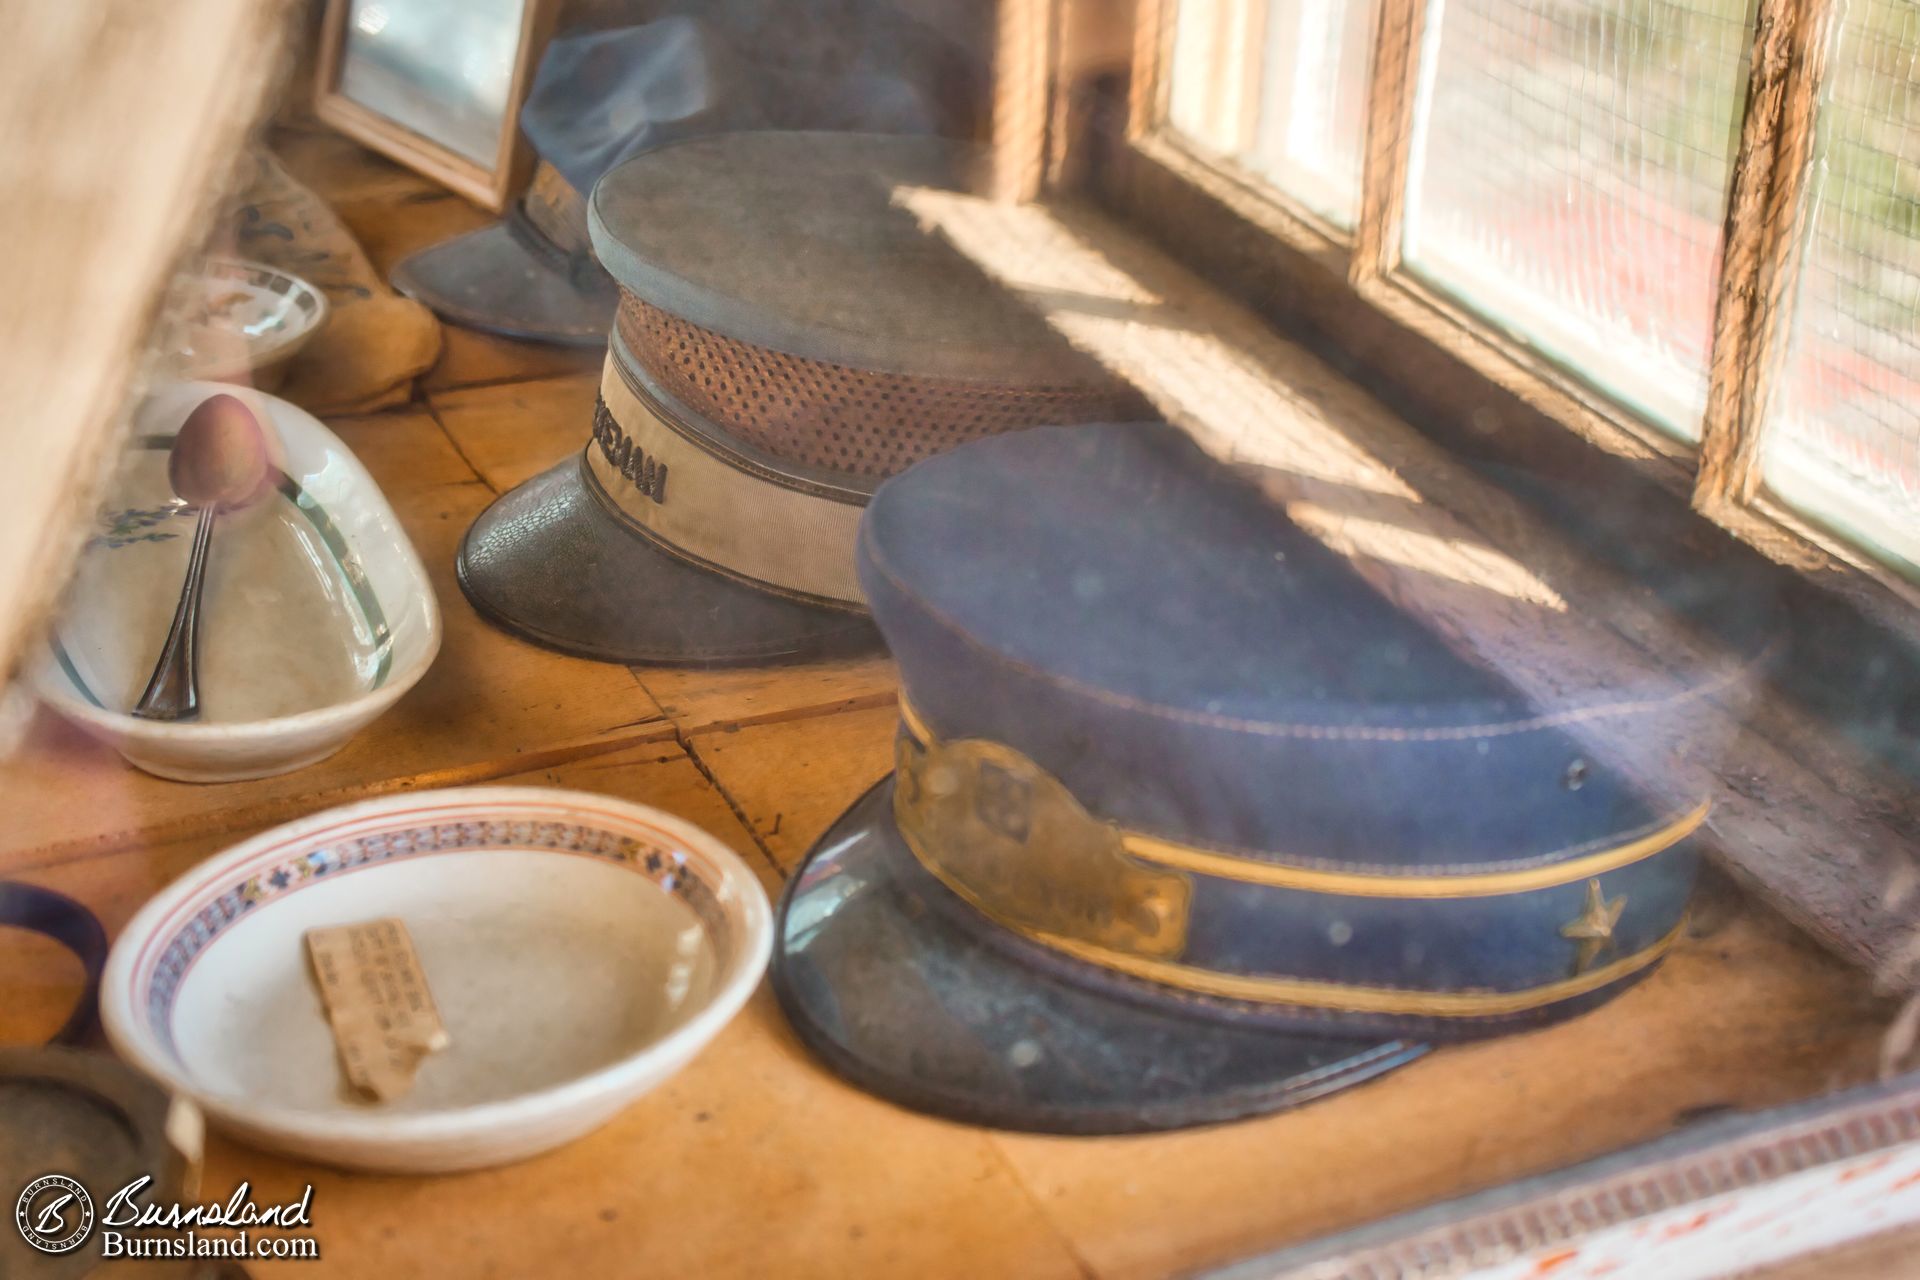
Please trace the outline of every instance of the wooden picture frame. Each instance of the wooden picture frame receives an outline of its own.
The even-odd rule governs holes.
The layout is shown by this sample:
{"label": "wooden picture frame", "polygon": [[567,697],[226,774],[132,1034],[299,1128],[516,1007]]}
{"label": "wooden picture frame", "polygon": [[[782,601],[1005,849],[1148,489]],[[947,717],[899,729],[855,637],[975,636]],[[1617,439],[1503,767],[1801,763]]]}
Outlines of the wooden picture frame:
{"label": "wooden picture frame", "polygon": [[[439,183],[489,211],[501,213],[527,184],[534,160],[533,149],[518,126],[518,113],[529,89],[537,62],[554,24],[560,0],[523,0],[517,43],[497,149],[491,166],[482,164],[439,139],[435,139],[347,95],[341,88],[348,43],[347,25],[352,12],[352,0],[327,0],[321,33],[314,98],[314,112],[324,122],[349,137]],[[389,0],[392,6],[405,5],[409,0]]]}

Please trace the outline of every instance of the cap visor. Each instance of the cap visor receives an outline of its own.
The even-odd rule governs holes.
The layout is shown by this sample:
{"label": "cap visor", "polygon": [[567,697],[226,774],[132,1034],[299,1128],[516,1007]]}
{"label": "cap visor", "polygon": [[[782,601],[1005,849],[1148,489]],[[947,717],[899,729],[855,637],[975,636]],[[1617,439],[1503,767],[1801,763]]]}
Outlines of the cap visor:
{"label": "cap visor", "polygon": [[576,283],[569,274],[531,252],[504,225],[496,224],[415,253],[394,266],[391,283],[401,292],[421,302],[449,323],[511,337],[564,345],[597,346],[604,344],[618,304],[618,291],[610,277],[596,267],[586,288]]}
{"label": "cap visor", "polygon": [[613,517],[586,488],[576,455],[496,499],[470,526],[459,552],[456,571],[464,593],[481,614],[512,633],[572,655],[617,662],[712,665],[802,660],[878,647],[878,634],[863,615],[783,599],[678,559]]}
{"label": "cap visor", "polygon": [[835,1070],[865,1089],[915,1109],[1005,1129],[1080,1134],[1154,1131],[1227,1121],[1294,1106],[1378,1076],[1425,1053],[1423,1045],[1372,1038],[1336,1038],[1245,1027],[1173,1014],[1067,982],[992,946],[951,907],[928,899],[948,892],[919,867],[896,832],[891,778],[864,795],[818,843],[783,897],[777,922],[773,974],[776,991],[803,1041]]}

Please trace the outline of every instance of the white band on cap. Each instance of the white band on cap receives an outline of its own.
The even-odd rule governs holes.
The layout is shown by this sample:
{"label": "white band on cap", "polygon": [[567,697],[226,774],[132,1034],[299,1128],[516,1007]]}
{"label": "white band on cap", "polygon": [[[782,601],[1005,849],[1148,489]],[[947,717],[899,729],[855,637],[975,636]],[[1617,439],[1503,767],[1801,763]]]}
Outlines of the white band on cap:
{"label": "white band on cap", "polygon": [[726,457],[672,425],[629,386],[611,352],[603,372],[601,395],[608,421],[597,422],[585,459],[606,497],[630,520],[667,546],[724,572],[790,592],[855,605],[864,605],[855,570],[855,544],[863,505],[850,497],[831,496],[797,477],[784,484],[768,469]]}

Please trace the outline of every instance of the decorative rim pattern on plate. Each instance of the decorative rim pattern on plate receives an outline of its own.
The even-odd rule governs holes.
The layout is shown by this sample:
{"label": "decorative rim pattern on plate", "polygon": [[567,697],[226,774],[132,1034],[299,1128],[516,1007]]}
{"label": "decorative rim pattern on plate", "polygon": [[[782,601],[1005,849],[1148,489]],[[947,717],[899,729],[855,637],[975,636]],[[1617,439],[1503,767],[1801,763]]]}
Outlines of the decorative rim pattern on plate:
{"label": "decorative rim pattern on plate", "polygon": [[[486,802],[470,799],[458,807],[467,817],[437,820],[424,816],[447,811],[448,805],[434,805],[348,820],[335,827],[300,833],[270,845],[224,873],[217,889],[197,893],[175,909],[145,942],[133,968],[134,1007],[144,1011],[149,1031],[176,1061],[180,1058],[173,1030],[174,1004],[192,965],[221,934],[260,905],[286,897],[317,882],[407,858],[464,852],[523,851],[585,856],[627,867],[687,904],[707,931],[724,970],[736,945],[718,891],[708,883],[674,834],[625,814],[563,806],[587,817],[605,817],[625,830],[566,820],[485,817]],[[520,814],[530,807],[526,801],[501,801],[491,807]]]}
{"label": "decorative rim pattern on plate", "polygon": [[[724,841],[691,821],[636,801],[557,788],[503,785],[465,787],[378,797],[302,818],[242,842],[189,871],[135,914],[108,955],[100,1011],[108,1041],[123,1059],[200,1106],[212,1123],[255,1145],[351,1168],[410,1174],[480,1168],[534,1155],[587,1132],[682,1069],[736,1018],[761,981],[772,947],[772,912],[756,871]],[[246,971],[226,967],[237,958],[210,944],[255,910],[318,883],[407,859],[499,850],[584,858],[641,876],[687,905],[697,921],[651,927],[707,930],[715,961],[713,977],[674,1023],[616,1059],[563,1080],[487,1101],[398,1109],[293,1102],[265,1081],[258,1088],[238,1086],[218,1070],[200,1071],[180,1055],[195,1029],[181,1017],[193,965],[212,952],[205,984],[246,980]],[[376,876],[315,920],[381,915],[381,880]],[[297,949],[300,941],[289,923],[269,944]],[[588,980],[621,982],[622,972],[584,975]],[[571,893],[554,904],[564,913],[578,897]],[[460,875],[475,861],[441,868]]]}

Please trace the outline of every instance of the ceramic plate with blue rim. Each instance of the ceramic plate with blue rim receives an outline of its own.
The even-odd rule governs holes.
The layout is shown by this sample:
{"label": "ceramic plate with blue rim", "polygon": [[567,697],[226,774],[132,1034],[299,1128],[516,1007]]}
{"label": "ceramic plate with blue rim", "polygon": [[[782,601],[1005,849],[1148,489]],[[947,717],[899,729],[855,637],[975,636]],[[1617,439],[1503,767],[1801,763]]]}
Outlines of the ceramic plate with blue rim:
{"label": "ceramic plate with blue rim", "polygon": [[[186,781],[224,781],[283,772],[324,758],[382,712],[423,674],[438,650],[442,622],[426,570],[376,483],[340,439],[304,410],[269,395],[213,383],[172,384],[152,397],[136,414],[132,438],[78,564],[33,680],[40,695],[60,714],[149,772]],[[181,591],[197,512],[173,496],[166,469],[172,441],[189,412],[209,395],[238,394],[271,434],[272,489],[264,499],[240,512],[221,514],[211,541],[199,636],[201,716],[194,721],[158,722],[130,716],[161,649]]]}
{"label": "ceramic plate with blue rim", "polygon": [[[341,1166],[413,1173],[479,1167],[522,1158],[584,1134],[680,1069],[736,1015],[759,981],[771,949],[771,908],[751,869],[712,834],[657,809],[595,795],[542,788],[479,787],[393,795],[313,815],[260,835],[199,865],[147,904],[115,942],[101,986],[102,1023],[120,1055],[176,1093],[192,1098],[214,1124],[253,1144]],[[369,1103],[348,1087],[304,948],[306,931],[391,917],[404,922],[450,1042],[423,1060],[408,1092],[395,1100]]]}

